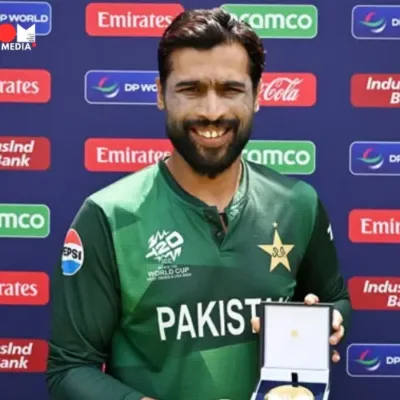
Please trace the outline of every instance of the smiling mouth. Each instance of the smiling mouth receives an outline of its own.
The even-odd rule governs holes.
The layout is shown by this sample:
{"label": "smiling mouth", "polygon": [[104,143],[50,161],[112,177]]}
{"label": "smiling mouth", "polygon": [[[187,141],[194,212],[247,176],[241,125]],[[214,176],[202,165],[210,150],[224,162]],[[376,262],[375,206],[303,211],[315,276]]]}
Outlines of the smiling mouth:
{"label": "smiling mouth", "polygon": [[215,129],[211,130],[209,129],[191,128],[192,132],[197,135],[208,139],[212,139],[219,138],[223,136],[231,130],[231,129],[232,128],[229,127],[225,128]]}

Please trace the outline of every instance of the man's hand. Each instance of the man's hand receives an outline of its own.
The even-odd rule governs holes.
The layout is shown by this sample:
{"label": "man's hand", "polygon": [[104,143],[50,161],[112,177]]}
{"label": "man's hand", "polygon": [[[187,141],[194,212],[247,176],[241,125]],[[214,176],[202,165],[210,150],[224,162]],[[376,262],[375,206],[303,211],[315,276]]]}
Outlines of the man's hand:
{"label": "man's hand", "polygon": [[[333,310],[333,317],[332,326],[335,331],[330,337],[329,341],[331,345],[337,345],[343,337],[344,335],[343,319],[341,313],[337,310]],[[319,301],[318,297],[312,294],[310,294],[305,297],[304,303],[310,305],[317,304]],[[259,332],[260,328],[260,318],[253,318],[251,321],[254,332]],[[332,360],[333,362],[338,363],[340,360],[340,354],[335,350],[333,351]]]}

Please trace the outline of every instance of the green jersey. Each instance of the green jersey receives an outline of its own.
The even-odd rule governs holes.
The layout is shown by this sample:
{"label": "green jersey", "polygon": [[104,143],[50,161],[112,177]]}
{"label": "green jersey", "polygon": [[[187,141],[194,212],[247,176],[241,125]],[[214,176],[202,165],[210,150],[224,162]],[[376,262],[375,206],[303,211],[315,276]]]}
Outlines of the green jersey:
{"label": "green jersey", "polygon": [[[251,318],[258,315],[260,301],[302,301],[309,292],[318,295],[321,302],[333,302],[343,315],[346,328],[350,312],[347,290],[340,273],[328,217],[316,193],[309,184],[277,173],[261,165],[243,161],[243,174],[238,191],[223,215],[186,192],[177,184],[163,161],[126,177],[90,196],[85,202],[74,220],[65,241],[61,266],[56,268],[52,281],[52,332],[47,377],[52,400],[138,400],[145,396],[160,400],[249,400],[259,377],[259,360],[258,335],[251,330]],[[105,374],[101,369],[105,362]]]}

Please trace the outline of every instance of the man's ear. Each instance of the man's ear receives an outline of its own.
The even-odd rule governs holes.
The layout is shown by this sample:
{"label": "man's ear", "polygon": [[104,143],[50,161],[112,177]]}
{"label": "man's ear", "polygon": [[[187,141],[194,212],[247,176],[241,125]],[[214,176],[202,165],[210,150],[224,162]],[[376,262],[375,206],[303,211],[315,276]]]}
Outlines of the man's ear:
{"label": "man's ear", "polygon": [[157,107],[161,110],[163,110],[165,108],[164,101],[163,90],[159,77],[156,78],[157,92]]}

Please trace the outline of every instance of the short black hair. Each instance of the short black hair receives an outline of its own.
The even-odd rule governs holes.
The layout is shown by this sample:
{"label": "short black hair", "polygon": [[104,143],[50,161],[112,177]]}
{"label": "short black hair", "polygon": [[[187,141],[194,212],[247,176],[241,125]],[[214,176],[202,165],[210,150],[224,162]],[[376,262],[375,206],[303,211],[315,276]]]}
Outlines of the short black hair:
{"label": "short black hair", "polygon": [[236,43],[241,44],[245,49],[249,57],[249,72],[254,91],[256,89],[264,69],[265,59],[265,51],[261,40],[247,23],[238,21],[234,16],[220,8],[212,9],[200,9],[184,11],[175,18],[165,31],[160,41],[158,49],[158,64],[160,83],[165,89],[165,83],[171,71],[170,55],[175,50],[185,48],[194,48],[200,50],[208,50],[218,45]]}

